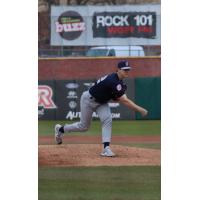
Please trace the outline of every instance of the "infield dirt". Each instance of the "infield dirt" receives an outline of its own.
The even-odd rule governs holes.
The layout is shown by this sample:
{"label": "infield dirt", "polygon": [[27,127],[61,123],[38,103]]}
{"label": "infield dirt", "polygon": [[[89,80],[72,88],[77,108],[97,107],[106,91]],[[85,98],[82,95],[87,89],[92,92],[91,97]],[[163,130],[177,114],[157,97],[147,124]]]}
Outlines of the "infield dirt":
{"label": "infield dirt", "polygon": [[[121,145],[111,144],[112,151],[116,153],[116,157],[101,157],[100,153],[102,150],[102,144],[68,144],[56,145],[52,144],[54,138],[42,138],[44,139],[39,138],[39,151],[38,149],[39,155],[39,167],[46,166],[62,167],[79,166],[135,166],[142,165],[151,166],[160,165],[160,150],[158,149],[140,148]],[[153,142],[159,142],[160,137],[156,138],[144,138],[143,136],[143,140],[138,138],[134,141]],[[76,140],[80,142],[80,138],[76,136]],[[122,138],[120,138],[120,141],[123,142]],[[98,138],[95,139],[97,142]]]}

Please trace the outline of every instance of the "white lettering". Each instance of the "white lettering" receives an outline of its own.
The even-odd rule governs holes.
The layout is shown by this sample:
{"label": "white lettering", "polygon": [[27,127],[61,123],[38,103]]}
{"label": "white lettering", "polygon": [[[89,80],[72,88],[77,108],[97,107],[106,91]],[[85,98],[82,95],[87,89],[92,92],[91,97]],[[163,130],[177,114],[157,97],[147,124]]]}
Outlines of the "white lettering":
{"label": "white lettering", "polygon": [[114,108],[119,106],[121,104],[117,103],[115,103],[111,102],[113,103],[108,103],[109,105],[109,107]]}
{"label": "white lettering", "polygon": [[121,17],[119,16],[114,16],[113,19],[113,24],[116,26],[121,26],[121,20],[120,22]]}
{"label": "white lettering", "polygon": [[61,23],[60,25],[57,21],[56,23],[56,32],[58,33],[63,32],[63,27]]}
{"label": "white lettering", "polygon": [[66,119],[70,119],[71,120],[75,119],[80,118],[81,114],[80,112],[75,112],[69,111],[66,116]]}
{"label": "white lettering", "polygon": [[129,26],[129,24],[127,20],[128,20],[128,15],[124,16],[121,20],[123,20],[121,21],[125,23],[121,23],[123,24],[120,26],[125,26],[123,25]]}
{"label": "white lettering", "polygon": [[84,31],[86,29],[85,24],[84,22],[76,23],[61,24],[58,22],[55,23],[56,27],[56,32],[57,32],[59,33],[64,31],[65,32],[71,32],[80,31]]}
{"label": "white lettering", "polygon": [[72,31],[72,27],[71,24],[63,24],[62,27],[63,25],[64,32],[71,32]]}
{"label": "white lettering", "polygon": [[[81,114],[81,112],[75,112],[69,111],[66,116],[66,119],[72,120],[75,119],[80,118]],[[120,113],[110,113],[112,114],[112,118],[115,119],[120,119]],[[92,117],[95,118],[99,118],[98,114],[95,112],[93,112]]]}
{"label": "white lettering", "polygon": [[98,84],[105,79],[107,79],[105,78],[109,75],[105,75],[107,76],[101,77],[101,78],[97,80],[97,84]]}
{"label": "white lettering", "polygon": [[104,27],[105,26],[129,26],[128,19],[128,15],[124,16],[120,16],[116,15],[117,16],[97,16],[97,29],[100,26]]}
{"label": "white lettering", "polygon": [[67,83],[65,86],[65,87],[70,89],[74,89],[79,87],[79,84],[75,83]]}
{"label": "white lettering", "polygon": [[115,119],[120,119],[120,113],[112,113],[112,118]]}
{"label": "white lettering", "polygon": [[102,16],[97,16],[97,29],[100,25],[101,23],[101,26],[105,26],[104,23],[104,17]]}
{"label": "white lettering", "polygon": [[110,16],[106,16],[105,19],[105,25],[107,26],[111,26],[113,24],[112,17]]}

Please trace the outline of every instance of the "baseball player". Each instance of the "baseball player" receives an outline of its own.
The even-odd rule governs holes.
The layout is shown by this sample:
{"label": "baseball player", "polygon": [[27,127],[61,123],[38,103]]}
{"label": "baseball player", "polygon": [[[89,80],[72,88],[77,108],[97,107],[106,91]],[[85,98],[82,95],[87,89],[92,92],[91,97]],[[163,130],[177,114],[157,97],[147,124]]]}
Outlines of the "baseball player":
{"label": "baseball player", "polygon": [[100,155],[110,157],[115,156],[110,147],[111,137],[112,122],[112,118],[110,108],[108,104],[109,101],[112,100],[116,101],[125,105],[134,111],[140,112],[142,116],[146,116],[148,112],[147,110],[136,104],[126,96],[125,92],[128,87],[123,83],[123,79],[128,77],[131,68],[128,61],[123,60],[118,63],[117,68],[117,72],[109,74],[97,80],[95,84],[87,91],[83,92],[82,96],[80,101],[81,113],[80,121],[70,124],[66,124],[62,127],[59,123],[55,127],[55,140],[57,144],[62,144],[62,138],[64,133],[75,132],[80,132],[87,131],[90,126],[91,121],[93,112],[96,111],[99,117],[102,124],[102,141],[104,148]]}

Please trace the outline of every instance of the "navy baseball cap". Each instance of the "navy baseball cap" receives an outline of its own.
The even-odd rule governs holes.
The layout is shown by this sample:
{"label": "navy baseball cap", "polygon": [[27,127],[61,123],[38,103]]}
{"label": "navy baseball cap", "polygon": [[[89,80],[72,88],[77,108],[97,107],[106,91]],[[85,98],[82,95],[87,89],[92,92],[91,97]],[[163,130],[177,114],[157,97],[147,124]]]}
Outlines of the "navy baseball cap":
{"label": "navy baseball cap", "polygon": [[118,63],[118,68],[124,70],[130,70],[131,68],[131,67],[128,62],[129,61],[123,60]]}

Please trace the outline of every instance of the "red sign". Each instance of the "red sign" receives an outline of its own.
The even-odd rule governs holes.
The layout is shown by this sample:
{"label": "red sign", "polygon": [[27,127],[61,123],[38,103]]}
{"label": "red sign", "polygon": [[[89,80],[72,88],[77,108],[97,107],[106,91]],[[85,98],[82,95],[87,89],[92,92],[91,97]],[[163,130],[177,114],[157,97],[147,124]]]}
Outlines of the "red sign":
{"label": "red sign", "polygon": [[56,106],[54,102],[53,101],[52,96],[53,98],[53,93],[52,88],[46,85],[39,85],[38,88],[38,106],[42,106],[46,109],[52,109],[56,108]]}

